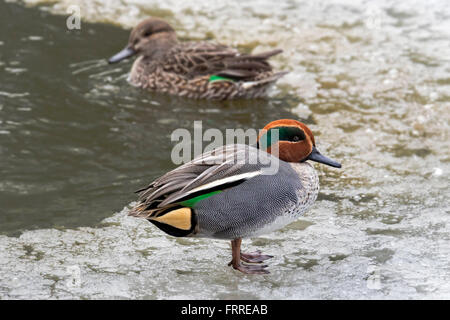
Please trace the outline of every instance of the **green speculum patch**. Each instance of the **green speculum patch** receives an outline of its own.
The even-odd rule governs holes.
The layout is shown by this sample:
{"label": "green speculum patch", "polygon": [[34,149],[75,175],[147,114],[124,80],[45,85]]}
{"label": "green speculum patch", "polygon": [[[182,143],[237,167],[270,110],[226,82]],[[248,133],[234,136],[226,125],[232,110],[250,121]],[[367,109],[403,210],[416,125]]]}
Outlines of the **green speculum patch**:
{"label": "green speculum patch", "polygon": [[191,208],[197,203],[202,200],[207,198],[211,196],[221,192],[221,190],[216,190],[218,191],[213,191],[208,193],[199,195],[195,197],[185,200],[179,203],[180,205]]}
{"label": "green speculum patch", "polygon": [[214,82],[223,81],[227,81],[234,82],[234,80],[230,78],[223,77],[215,75],[211,75],[209,79],[209,82],[213,83]]}

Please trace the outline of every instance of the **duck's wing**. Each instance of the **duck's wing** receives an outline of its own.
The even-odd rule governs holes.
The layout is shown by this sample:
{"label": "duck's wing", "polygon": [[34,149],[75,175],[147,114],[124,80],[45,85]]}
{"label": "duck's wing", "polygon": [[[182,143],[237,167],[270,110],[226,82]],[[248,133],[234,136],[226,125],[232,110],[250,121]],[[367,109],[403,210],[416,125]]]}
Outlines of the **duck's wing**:
{"label": "duck's wing", "polygon": [[140,193],[139,204],[131,210],[130,215],[136,216],[147,217],[180,203],[185,203],[194,198],[199,199],[230,187],[235,186],[249,179],[262,174],[262,163],[266,164],[270,161],[271,155],[250,146],[237,144],[224,146],[203,154],[195,159],[167,173],[154,181],[145,188],[136,191]]}
{"label": "duck's wing", "polygon": [[[215,44],[204,42],[192,42],[190,43],[183,43],[176,46],[167,53],[164,58],[164,70],[178,74],[190,79],[201,76],[219,77],[228,78],[232,80],[249,80],[264,72],[272,71],[272,68],[267,61],[269,58],[282,52],[282,50],[274,50],[258,54],[242,54],[236,50],[220,44]],[[218,78],[211,78],[213,80]]]}

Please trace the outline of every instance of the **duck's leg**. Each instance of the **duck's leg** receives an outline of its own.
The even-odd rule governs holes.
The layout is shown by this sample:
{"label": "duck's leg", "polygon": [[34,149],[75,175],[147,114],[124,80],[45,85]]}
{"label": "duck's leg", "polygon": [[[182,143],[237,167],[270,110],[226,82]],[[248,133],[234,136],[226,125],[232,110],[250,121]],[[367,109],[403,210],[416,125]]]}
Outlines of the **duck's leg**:
{"label": "duck's leg", "polygon": [[271,258],[273,258],[273,256],[264,254],[262,254],[260,250],[257,250],[257,251],[249,253],[242,253],[242,251],[240,255],[241,259],[245,262],[252,263],[260,263]]}
{"label": "duck's leg", "polygon": [[[266,265],[260,265],[262,264],[254,265],[249,265],[242,263],[241,262],[241,254],[240,249],[242,240],[243,239],[239,238],[231,241],[232,251],[232,261],[228,264],[233,266],[233,268],[247,274],[267,274],[270,272],[266,270],[264,269],[268,266]],[[264,260],[259,261],[260,262]]]}

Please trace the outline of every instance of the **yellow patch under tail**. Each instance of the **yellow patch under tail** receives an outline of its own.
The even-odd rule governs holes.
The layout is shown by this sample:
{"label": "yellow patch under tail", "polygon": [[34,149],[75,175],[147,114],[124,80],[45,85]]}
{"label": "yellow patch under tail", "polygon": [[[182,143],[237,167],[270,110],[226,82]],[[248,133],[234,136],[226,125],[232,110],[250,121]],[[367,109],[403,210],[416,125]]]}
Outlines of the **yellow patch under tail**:
{"label": "yellow patch under tail", "polygon": [[166,224],[180,230],[190,230],[192,227],[192,209],[184,207],[166,213],[162,215],[155,217],[150,217],[147,219],[151,220]]}

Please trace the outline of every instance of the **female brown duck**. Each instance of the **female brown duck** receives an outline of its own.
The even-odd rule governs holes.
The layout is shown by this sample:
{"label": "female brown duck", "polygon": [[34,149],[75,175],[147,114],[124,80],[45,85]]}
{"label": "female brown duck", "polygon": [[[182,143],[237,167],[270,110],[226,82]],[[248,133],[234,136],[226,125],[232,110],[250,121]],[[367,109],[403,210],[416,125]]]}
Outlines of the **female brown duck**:
{"label": "female brown duck", "polygon": [[132,67],[130,78],[131,84],[147,89],[192,98],[218,99],[253,98],[264,96],[270,86],[286,72],[274,73],[267,59],[282,52],[282,50],[275,50],[253,55],[240,53],[236,49],[230,48],[224,45],[205,42],[178,42],[175,30],[167,23],[161,19],[150,17],[137,25],[132,31],[127,47],[109,59],[109,63],[115,63],[134,55],[138,56]]}

